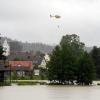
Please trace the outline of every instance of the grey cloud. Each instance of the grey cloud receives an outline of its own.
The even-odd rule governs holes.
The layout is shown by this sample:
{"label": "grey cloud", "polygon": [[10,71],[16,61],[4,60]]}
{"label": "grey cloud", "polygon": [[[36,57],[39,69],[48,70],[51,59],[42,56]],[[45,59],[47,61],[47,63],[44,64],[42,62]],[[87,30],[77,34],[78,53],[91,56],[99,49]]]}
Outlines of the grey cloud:
{"label": "grey cloud", "polygon": [[[67,33],[76,33],[80,35],[81,36],[81,40],[85,42],[88,45],[100,45],[99,36],[100,16],[100,11],[99,13],[100,6],[99,8],[100,2],[100,0],[0,0],[0,32],[7,36],[12,38],[17,39],[24,41],[35,42],[41,42],[51,44],[55,43],[58,44],[59,40],[60,42],[61,37]],[[59,14],[61,15],[61,19],[58,20],[52,19],[48,16],[51,14]],[[59,28],[57,27],[59,24]]]}

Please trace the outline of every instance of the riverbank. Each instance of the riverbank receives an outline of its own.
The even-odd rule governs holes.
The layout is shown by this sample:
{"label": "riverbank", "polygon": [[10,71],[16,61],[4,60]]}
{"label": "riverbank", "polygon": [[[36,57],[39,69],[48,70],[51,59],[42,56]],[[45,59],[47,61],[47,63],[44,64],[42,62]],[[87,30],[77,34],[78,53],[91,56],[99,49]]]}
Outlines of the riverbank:
{"label": "riverbank", "polygon": [[[48,80],[12,80],[11,83],[19,85],[38,85],[36,84],[45,85],[59,85],[57,84],[50,84],[50,81]],[[93,81],[93,84],[91,85],[100,85],[100,80],[96,81]]]}
{"label": "riverbank", "polygon": [[41,85],[45,85],[49,84],[49,81],[47,80],[12,80],[11,82],[12,84],[23,85],[35,85],[40,84]]}
{"label": "riverbank", "polygon": [[[47,80],[11,80],[11,84],[8,81],[7,84],[4,85],[4,86],[7,86],[7,85],[9,86],[9,85],[12,85],[13,84],[13,85],[15,84],[15,85],[36,85],[39,84],[39,85],[60,85],[60,84],[57,84],[55,83],[55,84],[50,84],[50,81]],[[92,86],[94,86],[95,85],[96,86],[96,85],[100,85],[100,80],[97,81],[93,81],[93,83]],[[74,84],[74,85],[69,85],[69,86],[77,86],[77,84]],[[8,83],[9,83],[9,84]]]}

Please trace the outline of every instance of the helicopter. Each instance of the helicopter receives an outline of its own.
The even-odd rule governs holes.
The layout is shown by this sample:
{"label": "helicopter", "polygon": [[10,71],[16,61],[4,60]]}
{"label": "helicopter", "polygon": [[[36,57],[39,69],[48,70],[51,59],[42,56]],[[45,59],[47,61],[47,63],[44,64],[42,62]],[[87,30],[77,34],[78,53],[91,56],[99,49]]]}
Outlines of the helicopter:
{"label": "helicopter", "polygon": [[54,18],[58,19],[62,17],[58,15],[56,15],[52,16],[54,15],[50,15],[50,18]]}
{"label": "helicopter", "polygon": [[[56,19],[60,19],[62,17],[59,15],[51,15],[50,13],[50,17],[52,20],[52,18]],[[60,29],[60,25],[57,25],[57,28]]]}

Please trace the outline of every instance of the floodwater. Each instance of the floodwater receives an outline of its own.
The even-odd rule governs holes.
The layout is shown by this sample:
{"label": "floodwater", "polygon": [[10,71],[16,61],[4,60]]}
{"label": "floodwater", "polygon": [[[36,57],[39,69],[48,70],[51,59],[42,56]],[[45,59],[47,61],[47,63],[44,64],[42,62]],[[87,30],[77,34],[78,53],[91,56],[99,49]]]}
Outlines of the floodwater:
{"label": "floodwater", "polygon": [[82,86],[49,86],[36,85],[32,86],[10,86],[0,87],[0,100],[100,100],[100,87],[98,86],[80,87]]}

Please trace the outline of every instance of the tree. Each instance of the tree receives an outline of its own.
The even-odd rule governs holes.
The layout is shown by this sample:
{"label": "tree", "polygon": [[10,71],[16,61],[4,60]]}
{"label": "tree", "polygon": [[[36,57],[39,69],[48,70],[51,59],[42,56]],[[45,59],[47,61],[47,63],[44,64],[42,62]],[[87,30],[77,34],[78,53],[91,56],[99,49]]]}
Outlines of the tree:
{"label": "tree", "polygon": [[55,83],[64,84],[74,84],[75,79],[76,80],[78,84],[84,85],[88,85],[91,84],[95,76],[95,67],[93,62],[91,58],[88,53],[84,51],[84,45],[85,47],[84,43],[80,42],[79,36],[78,36],[74,34],[70,35],[67,35],[63,36],[59,45],[55,47],[55,48],[52,53],[50,58],[52,59],[48,62],[47,66],[48,70],[48,79],[53,82]]}
{"label": "tree", "polygon": [[2,54],[6,51],[4,51],[2,46],[0,46],[0,60],[6,60],[6,57]]}
{"label": "tree", "polygon": [[82,55],[84,51],[85,44],[82,42],[80,42],[80,40],[79,36],[75,35],[77,34],[73,34],[71,35],[67,35],[63,36],[60,43],[61,47],[64,47],[62,46],[66,47],[65,46],[68,47],[71,51],[73,55],[77,57]]}
{"label": "tree", "polygon": [[77,79],[77,83],[83,85],[87,85],[92,84],[92,82],[95,77],[95,67],[93,62],[90,56],[87,52],[84,52],[84,54],[80,59],[78,63],[78,72]]}
{"label": "tree", "polygon": [[56,81],[60,83],[60,84],[69,83],[67,84],[72,83],[73,85],[73,82],[76,78],[76,74],[77,68],[76,64],[77,60],[81,57],[79,56],[82,56],[84,51],[83,49],[84,47],[84,43],[81,43],[79,39],[79,36],[78,36],[74,34],[70,35],[63,36],[63,37],[61,41],[59,46],[56,46],[56,47],[53,52],[51,56],[51,60],[50,61],[47,65],[48,69],[48,74],[49,72],[48,76],[49,80],[54,81]]}
{"label": "tree", "polygon": [[96,78],[99,79],[100,79],[100,48],[97,47],[95,46],[94,45],[93,49],[90,54],[96,67]]}
{"label": "tree", "polygon": [[[54,50],[52,56],[51,54],[51,58],[50,63],[49,61],[47,65],[48,71],[48,78],[50,81],[54,81],[55,83],[56,80],[60,82],[59,83],[62,81],[62,77],[61,76],[62,72],[61,65],[62,67],[61,63],[62,65],[61,58],[61,51],[59,46],[56,46]],[[59,69],[59,67],[60,67],[60,68]]]}
{"label": "tree", "polygon": [[[1,66],[0,67],[2,67],[2,70],[5,66],[5,62],[6,58],[3,54],[5,51],[4,51],[2,46],[0,46],[0,62]],[[0,86],[1,84],[2,83],[4,82],[4,71],[0,70]]]}

